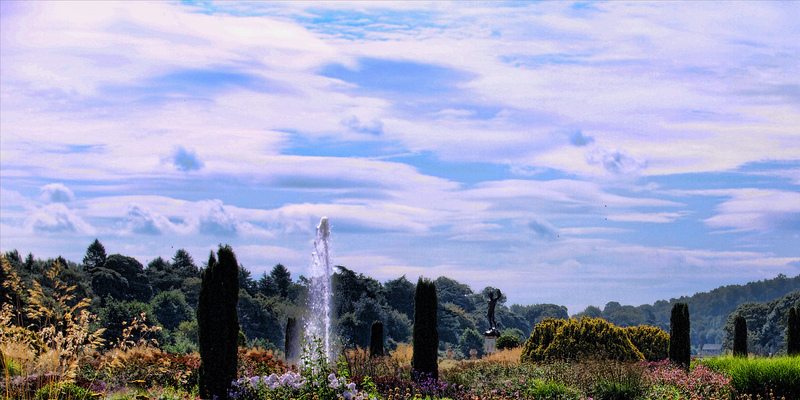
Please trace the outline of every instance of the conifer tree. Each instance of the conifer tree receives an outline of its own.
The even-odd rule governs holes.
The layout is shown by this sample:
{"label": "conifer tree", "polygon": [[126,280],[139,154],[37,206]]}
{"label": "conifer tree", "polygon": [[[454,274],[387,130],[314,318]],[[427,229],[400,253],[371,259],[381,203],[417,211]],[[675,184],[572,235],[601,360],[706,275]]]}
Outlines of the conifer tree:
{"label": "conifer tree", "polygon": [[788,313],[786,334],[787,346],[787,353],[791,356],[800,356],[800,307],[796,308],[790,308]]}
{"label": "conifer tree", "polygon": [[299,344],[298,340],[300,335],[298,324],[295,318],[289,317],[286,324],[285,333],[284,349],[287,362],[290,365],[298,360],[300,353]]}
{"label": "conifer tree", "polygon": [[416,373],[438,380],[438,354],[439,336],[437,320],[438,314],[438,301],[435,283],[431,280],[420,277],[415,292],[413,343],[412,368]]}
{"label": "conifer tree", "polygon": [[380,357],[384,356],[384,346],[383,323],[380,321],[374,321],[371,328],[370,345],[370,357]]}
{"label": "conifer tree", "polygon": [[103,268],[107,258],[106,250],[96,237],[94,242],[90,244],[90,245],[87,249],[86,255],[83,259],[83,263],[87,272],[92,273],[98,268]]}
{"label": "conifer tree", "polygon": [[199,394],[202,399],[216,399],[223,400],[228,398],[228,391],[237,376],[239,325],[237,310],[239,294],[239,272],[238,263],[231,247],[227,245],[218,249],[218,262],[212,251],[207,267],[203,271],[197,311],[199,349],[201,360],[199,371]]}
{"label": "conifer tree", "polygon": [[734,323],[733,357],[746,357],[748,353],[747,346],[747,324],[746,319],[740,315],[735,318]]}
{"label": "conifer tree", "polygon": [[690,320],[688,305],[685,303],[677,303],[672,307],[670,322],[670,343],[669,356],[671,361],[687,371],[690,365],[691,355]]}

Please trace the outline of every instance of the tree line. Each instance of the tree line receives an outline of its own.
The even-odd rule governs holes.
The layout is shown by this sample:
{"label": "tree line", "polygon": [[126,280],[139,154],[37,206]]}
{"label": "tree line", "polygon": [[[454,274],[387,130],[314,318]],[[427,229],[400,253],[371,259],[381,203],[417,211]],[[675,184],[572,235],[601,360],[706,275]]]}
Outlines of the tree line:
{"label": "tree line", "polygon": [[[0,270],[0,304],[12,305],[18,326],[35,328],[44,324],[54,313],[34,313],[33,309],[53,309],[61,301],[64,308],[80,306],[97,316],[94,329],[101,329],[105,345],[109,348],[123,341],[150,341],[166,351],[184,353],[198,350],[198,322],[196,316],[202,281],[201,275],[215,259],[198,264],[186,250],[179,248],[171,258],[157,257],[145,265],[132,257],[120,254],[108,254],[103,244],[96,238],[88,247],[81,263],[59,257],[46,259],[36,258],[32,253],[23,258],[17,249],[2,254],[3,266]],[[374,322],[378,321],[384,334],[386,350],[391,351],[400,343],[411,343],[415,313],[413,300],[417,285],[404,276],[383,282],[338,265],[333,278],[333,314],[338,335],[346,346],[369,347]],[[290,319],[302,321],[310,281],[302,275],[295,279],[285,266],[278,264],[269,272],[256,277],[239,263],[237,315],[245,346],[282,351],[285,344],[286,326]],[[440,337],[438,350],[452,349],[457,357],[468,357],[471,349],[483,350],[483,331],[488,330],[486,294],[496,289],[488,287],[476,293],[469,286],[446,277],[431,280],[438,294],[435,313]],[[568,318],[566,307],[550,304],[506,306],[504,296],[496,306],[497,321],[502,332],[522,342],[543,318]]]}
{"label": "tree line", "polygon": [[[170,258],[157,257],[145,266],[132,257],[119,254],[107,255],[105,248],[97,238],[88,247],[84,258],[78,263],[60,257],[43,260],[29,254],[23,258],[17,250],[6,252],[1,273],[0,302],[15,305],[20,326],[36,326],[48,315],[22,312],[34,301],[55,303],[59,284],[72,288],[66,307],[74,307],[83,299],[89,299],[88,309],[98,317],[97,328],[102,328],[106,346],[112,346],[126,335],[155,341],[166,351],[187,352],[198,349],[196,315],[202,271],[208,267],[208,261],[198,265],[186,250],[180,249]],[[619,327],[650,325],[669,331],[672,308],[676,303],[686,303],[691,310],[691,340],[693,353],[704,343],[723,343],[728,346],[734,311],[747,316],[752,332],[751,349],[779,349],[785,325],[778,316],[790,305],[789,299],[766,308],[752,302],[770,302],[800,289],[800,275],[792,279],[780,274],[776,279],[720,287],[709,292],[633,307],[610,301],[602,310],[592,305],[572,317],[599,317]],[[347,346],[369,347],[373,323],[381,322],[387,352],[400,343],[411,343],[416,285],[404,276],[382,282],[339,265],[333,277],[333,314],[338,333]],[[256,277],[239,263],[237,317],[246,346],[278,350],[284,349],[288,319],[302,321],[310,281],[301,275],[296,280],[282,263]],[[469,357],[471,348],[483,352],[483,332],[490,328],[486,319],[488,294],[497,289],[489,286],[476,293],[467,285],[444,276],[431,280],[438,296],[436,311],[440,351],[452,350],[455,357]],[[496,304],[495,315],[501,334],[522,343],[529,337],[538,323],[547,318],[569,319],[566,307],[553,304],[507,305],[504,295]],[[136,319],[142,329],[126,332],[126,325]],[[793,306],[800,296],[795,294]]]}

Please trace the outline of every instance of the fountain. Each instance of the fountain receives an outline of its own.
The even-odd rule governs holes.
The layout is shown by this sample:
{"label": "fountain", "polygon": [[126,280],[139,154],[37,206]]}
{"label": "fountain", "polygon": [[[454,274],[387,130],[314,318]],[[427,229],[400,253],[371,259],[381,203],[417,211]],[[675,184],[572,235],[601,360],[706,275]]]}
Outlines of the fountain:
{"label": "fountain", "polygon": [[[322,217],[316,231],[316,235],[310,270],[310,284],[308,296],[309,313],[306,318],[305,329],[305,340],[313,358],[321,353],[329,360],[333,359],[331,317],[332,283],[333,266],[331,264],[329,249],[330,226],[327,217]],[[316,342],[323,348],[318,352],[313,347]]]}

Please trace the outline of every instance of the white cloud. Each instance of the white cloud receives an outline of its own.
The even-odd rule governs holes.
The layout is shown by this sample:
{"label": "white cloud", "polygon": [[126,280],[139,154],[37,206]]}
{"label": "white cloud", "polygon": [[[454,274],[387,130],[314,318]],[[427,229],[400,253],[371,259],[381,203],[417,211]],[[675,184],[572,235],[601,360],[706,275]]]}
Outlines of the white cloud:
{"label": "white cloud", "polygon": [[703,221],[708,225],[715,228],[726,228],[741,231],[755,230],[762,231],[772,231],[779,230],[800,231],[800,193],[774,190],[750,189],[742,189],[740,190],[729,190],[725,192],[732,197],[728,200],[724,201],[715,208],[718,214]]}
{"label": "white cloud", "polygon": [[40,200],[46,203],[68,203],[74,200],[75,197],[72,191],[62,183],[51,183],[53,184],[48,184],[40,188]]}
{"label": "white cloud", "polygon": [[92,226],[85,222],[82,217],[77,214],[62,203],[52,203],[44,206],[35,211],[31,217],[26,222],[26,226],[35,233],[72,233],[80,235],[90,235],[94,234],[95,230]]}

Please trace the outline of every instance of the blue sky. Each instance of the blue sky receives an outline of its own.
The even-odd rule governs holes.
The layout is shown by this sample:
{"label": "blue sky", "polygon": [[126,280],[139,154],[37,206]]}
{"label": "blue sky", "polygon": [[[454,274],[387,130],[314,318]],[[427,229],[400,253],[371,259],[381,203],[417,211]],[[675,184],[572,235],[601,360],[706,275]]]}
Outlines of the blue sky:
{"label": "blue sky", "polygon": [[307,274],[315,226],[323,215],[331,219],[334,262],[379,279],[450,276],[479,290],[488,285],[501,288],[513,304],[553,303],[567,305],[572,313],[611,301],[639,305],[730,284],[800,273],[800,22],[800,2],[536,2],[505,3],[405,2],[301,3],[5,2],[0,2],[0,249],[80,261],[93,238],[99,238],[109,252],[134,256],[143,263],[185,247],[199,262],[220,243],[231,243],[241,263],[257,275],[282,262],[296,276]]}

